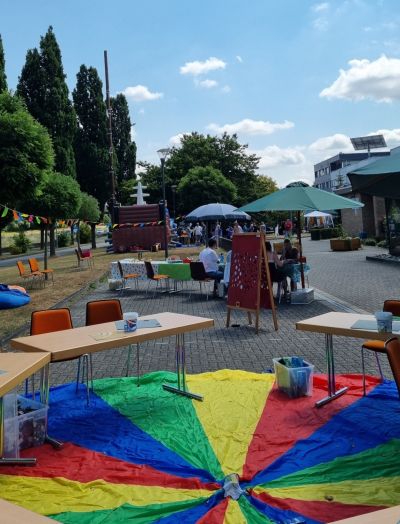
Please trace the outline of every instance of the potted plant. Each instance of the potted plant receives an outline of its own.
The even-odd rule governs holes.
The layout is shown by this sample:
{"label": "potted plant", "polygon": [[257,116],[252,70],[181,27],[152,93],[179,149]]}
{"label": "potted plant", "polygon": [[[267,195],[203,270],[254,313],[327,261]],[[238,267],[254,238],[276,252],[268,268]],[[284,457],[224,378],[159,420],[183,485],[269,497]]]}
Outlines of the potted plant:
{"label": "potted plant", "polygon": [[341,251],[356,250],[360,248],[361,244],[360,238],[357,237],[353,238],[347,235],[343,230],[342,226],[338,226],[337,229],[338,238],[332,238],[330,241],[330,246],[332,251]]}

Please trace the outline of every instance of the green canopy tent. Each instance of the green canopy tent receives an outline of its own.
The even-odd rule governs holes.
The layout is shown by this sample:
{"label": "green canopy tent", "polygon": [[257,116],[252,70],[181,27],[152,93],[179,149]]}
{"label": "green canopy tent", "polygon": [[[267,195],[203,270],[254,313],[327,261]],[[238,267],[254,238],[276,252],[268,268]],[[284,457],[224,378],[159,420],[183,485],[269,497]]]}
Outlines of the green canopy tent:
{"label": "green canopy tent", "polygon": [[300,265],[302,288],[305,288],[303,263],[302,262],[301,226],[300,213],[306,211],[324,211],[351,208],[362,208],[364,204],[335,194],[312,187],[303,182],[293,182],[281,190],[274,192],[246,205],[242,206],[239,210],[249,213],[255,212],[276,211],[297,211],[297,234],[299,243],[300,259]]}

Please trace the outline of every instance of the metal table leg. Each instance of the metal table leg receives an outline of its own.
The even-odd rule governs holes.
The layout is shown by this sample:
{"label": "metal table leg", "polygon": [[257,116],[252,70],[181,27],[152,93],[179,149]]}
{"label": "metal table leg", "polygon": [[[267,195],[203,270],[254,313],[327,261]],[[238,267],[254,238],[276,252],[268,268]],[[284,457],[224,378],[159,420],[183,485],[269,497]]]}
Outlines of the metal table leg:
{"label": "metal table leg", "polygon": [[[41,371],[40,380],[40,401],[48,407],[49,401],[49,383],[50,367],[48,363]],[[49,443],[56,449],[62,448],[63,444],[62,442],[55,439],[49,436],[47,432],[47,427],[46,432],[45,442]]]}
{"label": "metal table leg", "polygon": [[203,396],[189,392],[186,388],[186,380],[185,357],[184,334],[177,334],[176,337],[176,359],[177,381],[177,387],[171,386],[163,383],[163,388],[168,391],[197,400],[201,401],[203,400]]}
{"label": "metal table leg", "polygon": [[331,334],[325,334],[325,342],[326,354],[327,366],[328,388],[328,396],[316,402],[315,406],[319,408],[344,394],[348,389],[348,387],[340,388],[342,389],[336,391],[335,376],[334,361],[333,342],[333,338]]}

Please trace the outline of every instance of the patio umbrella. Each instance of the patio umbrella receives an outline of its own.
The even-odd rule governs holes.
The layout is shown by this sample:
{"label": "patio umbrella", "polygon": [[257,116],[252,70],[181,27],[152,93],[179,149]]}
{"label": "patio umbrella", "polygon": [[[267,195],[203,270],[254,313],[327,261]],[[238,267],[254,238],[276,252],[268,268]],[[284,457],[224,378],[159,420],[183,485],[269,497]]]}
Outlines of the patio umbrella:
{"label": "patio umbrella", "polygon": [[364,204],[338,195],[309,186],[303,182],[295,182],[290,184],[281,190],[277,191],[239,208],[240,211],[251,212],[280,211],[297,211],[297,221],[298,227],[297,232],[299,244],[300,256],[300,265],[302,288],[305,288],[303,264],[301,260],[302,256],[301,231],[300,222],[300,211],[329,210],[363,207]]}
{"label": "patio umbrella", "polygon": [[201,220],[205,221],[220,220],[251,220],[251,217],[243,211],[239,211],[236,207],[228,204],[216,203],[211,203],[199,207],[194,210],[186,216],[186,220]]}
{"label": "patio umbrella", "polygon": [[395,199],[400,197],[400,153],[382,158],[371,163],[348,174],[353,190],[359,191],[366,194]]}

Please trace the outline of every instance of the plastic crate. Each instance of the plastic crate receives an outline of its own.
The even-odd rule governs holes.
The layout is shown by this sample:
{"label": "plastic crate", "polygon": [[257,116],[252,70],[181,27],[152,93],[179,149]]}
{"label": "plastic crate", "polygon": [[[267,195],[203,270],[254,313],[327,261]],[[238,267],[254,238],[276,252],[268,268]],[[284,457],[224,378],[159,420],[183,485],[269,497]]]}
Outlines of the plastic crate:
{"label": "plastic crate", "polygon": [[295,398],[303,396],[311,396],[313,387],[313,374],[314,366],[299,357],[284,357],[273,359],[274,367],[278,389],[286,394],[291,398]]}
{"label": "plastic crate", "polygon": [[[44,443],[47,431],[47,422],[48,406],[37,401],[14,394],[9,394],[4,397],[6,406],[5,413],[4,450],[4,456],[15,457],[19,456],[19,450],[42,445]],[[22,411],[25,413],[18,415],[17,413]]]}

